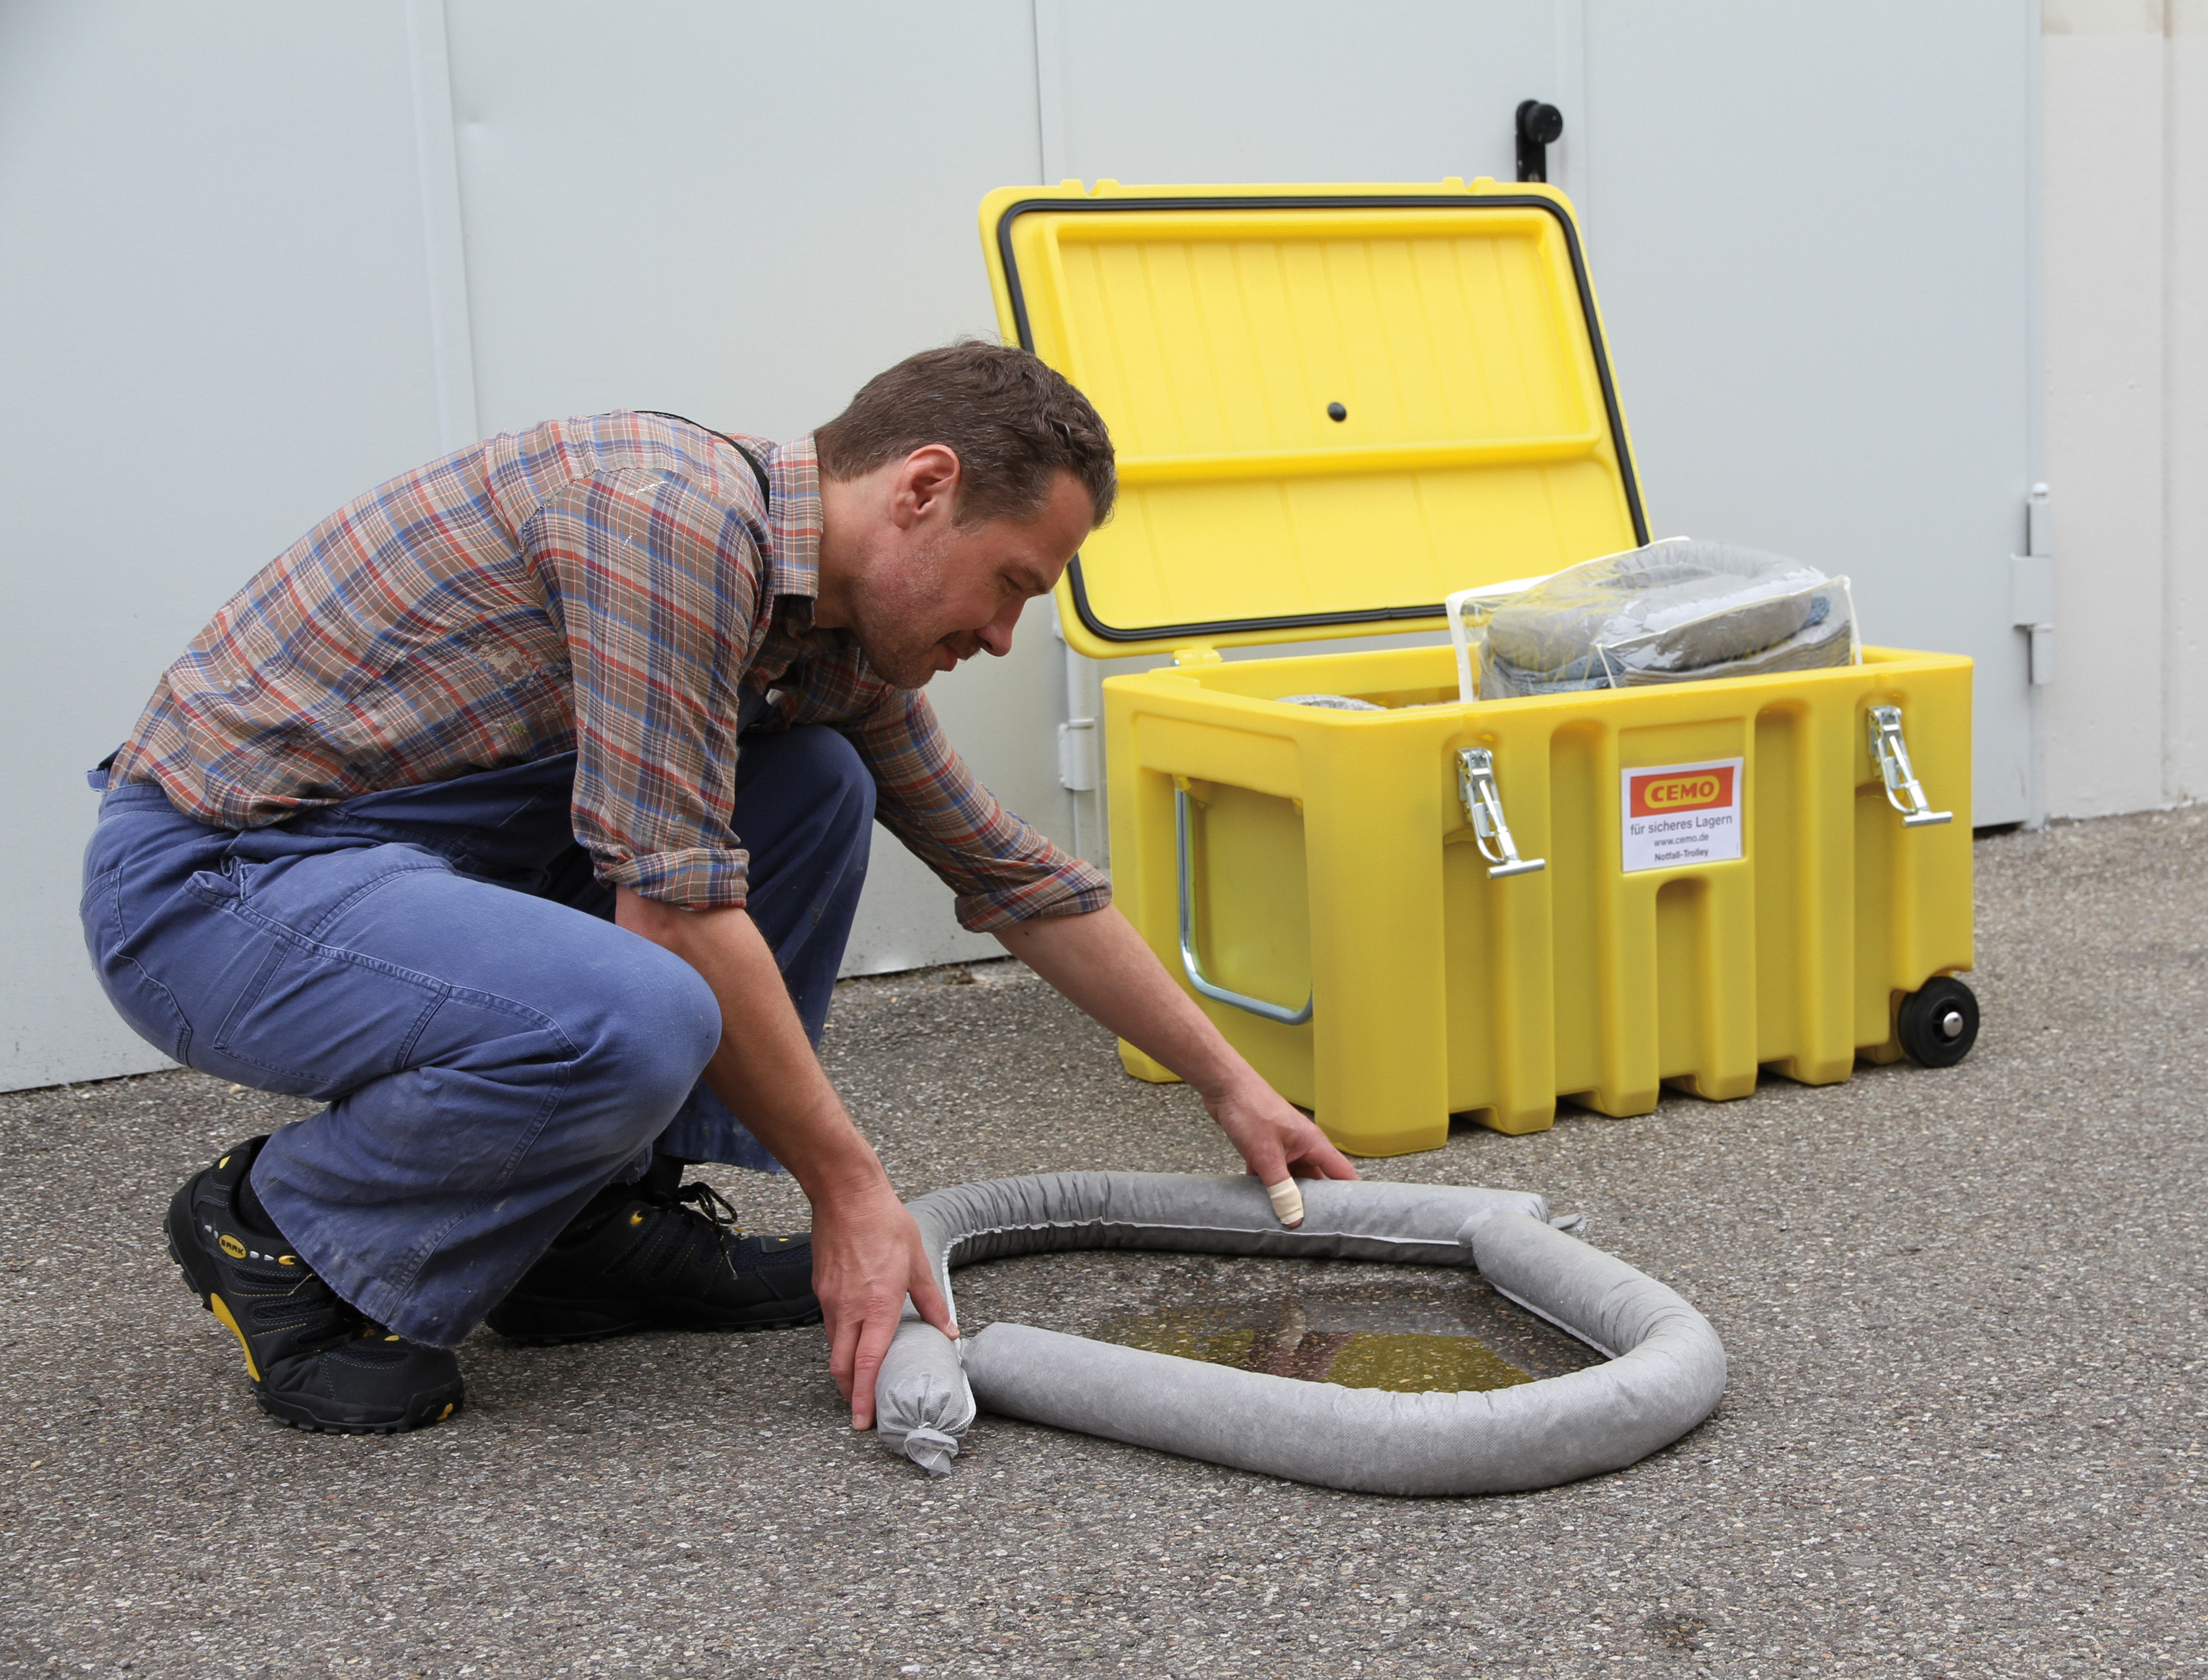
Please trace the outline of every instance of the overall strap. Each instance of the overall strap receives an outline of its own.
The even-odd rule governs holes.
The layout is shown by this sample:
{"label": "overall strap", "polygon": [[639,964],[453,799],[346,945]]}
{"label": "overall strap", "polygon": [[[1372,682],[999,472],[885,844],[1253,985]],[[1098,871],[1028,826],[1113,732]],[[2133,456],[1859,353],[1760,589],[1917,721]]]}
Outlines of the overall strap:
{"label": "overall strap", "polygon": [[685,417],[663,411],[639,411],[655,417],[668,418],[705,432],[726,443],[743,458],[758,483],[763,501],[771,505],[771,499],[769,476],[764,463],[731,436],[714,430]]}

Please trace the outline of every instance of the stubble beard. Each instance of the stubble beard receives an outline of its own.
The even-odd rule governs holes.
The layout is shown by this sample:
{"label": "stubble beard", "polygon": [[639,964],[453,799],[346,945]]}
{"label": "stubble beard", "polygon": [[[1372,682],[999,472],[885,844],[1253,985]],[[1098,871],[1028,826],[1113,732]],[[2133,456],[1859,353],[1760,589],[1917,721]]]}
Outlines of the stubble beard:
{"label": "stubble beard", "polygon": [[915,690],[926,687],[939,672],[937,662],[941,638],[927,630],[939,609],[947,534],[909,554],[902,564],[875,573],[861,600],[854,628],[860,647],[875,674],[898,688]]}

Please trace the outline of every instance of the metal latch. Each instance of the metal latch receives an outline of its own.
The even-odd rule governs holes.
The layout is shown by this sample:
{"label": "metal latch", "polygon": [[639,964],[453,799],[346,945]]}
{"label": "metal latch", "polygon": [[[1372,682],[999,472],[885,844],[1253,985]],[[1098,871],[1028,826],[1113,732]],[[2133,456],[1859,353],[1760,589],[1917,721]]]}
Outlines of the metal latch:
{"label": "metal latch", "polygon": [[1494,879],[1538,872],[1545,868],[1545,859],[1521,860],[1503,813],[1493,772],[1491,751],[1482,748],[1463,748],[1456,753],[1460,797],[1474,831],[1479,850],[1491,866],[1486,873]]}
{"label": "metal latch", "polygon": [[1887,802],[1901,815],[1905,827],[1937,825],[1953,822],[1953,812],[1933,812],[1913,771],[1903,735],[1901,710],[1896,706],[1881,705],[1868,709],[1869,746],[1871,757],[1881,773]]}

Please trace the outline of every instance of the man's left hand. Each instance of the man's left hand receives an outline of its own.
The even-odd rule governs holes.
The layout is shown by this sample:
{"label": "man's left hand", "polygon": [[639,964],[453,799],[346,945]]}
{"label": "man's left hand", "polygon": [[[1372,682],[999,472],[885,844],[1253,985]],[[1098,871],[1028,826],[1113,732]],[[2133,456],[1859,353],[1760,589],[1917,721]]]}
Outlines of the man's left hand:
{"label": "man's left hand", "polygon": [[[1025,921],[999,932],[999,941],[1084,1011],[1190,1083],[1255,1176],[1269,1190],[1299,1178],[1357,1179],[1358,1173],[1311,1120],[1268,1087],[1170,977],[1134,929],[1114,908],[1088,914]],[[1293,1199],[1275,1196],[1275,1212],[1290,1226],[1301,1218]]]}
{"label": "man's left hand", "polygon": [[1261,1081],[1254,1078],[1204,1101],[1208,1111],[1244,1159],[1251,1173],[1269,1186],[1291,1178],[1358,1179],[1359,1175],[1349,1161],[1325,1137],[1315,1123]]}

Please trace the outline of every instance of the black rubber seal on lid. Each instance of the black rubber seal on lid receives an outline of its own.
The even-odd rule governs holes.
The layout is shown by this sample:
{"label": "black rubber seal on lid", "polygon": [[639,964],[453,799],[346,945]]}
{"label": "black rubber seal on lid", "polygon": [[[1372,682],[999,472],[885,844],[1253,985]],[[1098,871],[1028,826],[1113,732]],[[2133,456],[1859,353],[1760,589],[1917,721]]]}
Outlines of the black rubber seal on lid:
{"label": "black rubber seal on lid", "polygon": [[[1579,239],[1572,220],[1553,200],[1537,195],[1466,195],[1460,198],[1449,195],[1035,199],[1017,201],[1005,208],[997,226],[998,244],[1020,346],[1034,354],[1033,334],[1012,248],[1011,228],[1018,216],[1035,212],[1102,213],[1143,210],[1377,208],[1539,209],[1557,219],[1565,239],[1636,542],[1644,547],[1650,539]],[[1107,625],[1095,615],[1087,596],[1080,557],[1077,552],[1066,573],[1077,612],[1084,627],[1103,641],[1134,643],[1286,628],[1311,628],[1437,618],[1445,615],[1445,602],[1324,614],[1220,621],[1124,629]]]}

